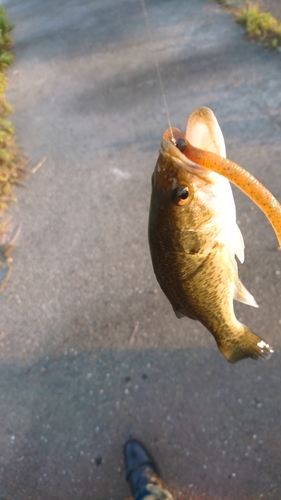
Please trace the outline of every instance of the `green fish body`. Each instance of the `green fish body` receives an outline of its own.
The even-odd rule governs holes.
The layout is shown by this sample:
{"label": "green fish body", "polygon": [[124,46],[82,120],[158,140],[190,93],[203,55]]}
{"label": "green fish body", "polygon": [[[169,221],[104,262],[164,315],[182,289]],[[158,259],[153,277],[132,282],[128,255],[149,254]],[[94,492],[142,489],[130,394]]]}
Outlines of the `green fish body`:
{"label": "green fish body", "polygon": [[[159,157],[152,178],[152,190],[149,220],[149,243],[154,271],[161,288],[169,300],[178,319],[184,316],[201,322],[213,335],[221,352],[230,363],[249,357],[256,359],[269,357],[273,350],[266,342],[237,320],[233,307],[233,299],[257,307],[255,300],[239,280],[235,255],[243,262],[244,258],[244,244],[242,235],[236,223],[236,211],[231,188],[228,180],[221,176],[189,161],[173,143],[162,139]],[[214,114],[207,108],[199,108],[192,113],[187,123],[186,138],[196,147],[225,156],[224,139]]]}

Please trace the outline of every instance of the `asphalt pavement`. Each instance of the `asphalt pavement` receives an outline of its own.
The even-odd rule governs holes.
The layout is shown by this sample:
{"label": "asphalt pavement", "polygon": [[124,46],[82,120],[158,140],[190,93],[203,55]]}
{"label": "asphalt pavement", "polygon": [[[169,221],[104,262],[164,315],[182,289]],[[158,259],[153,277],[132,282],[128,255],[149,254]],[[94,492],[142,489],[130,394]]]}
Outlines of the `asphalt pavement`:
{"label": "asphalt pavement", "polygon": [[25,180],[25,187],[15,188],[18,201],[9,211],[15,225],[21,225],[10,281],[0,297],[0,380],[1,422],[0,437],[0,498],[7,500],[68,499],[122,500],[130,495],[124,476],[122,445],[131,436],[142,440],[158,462],[166,484],[177,500],[197,494],[212,500],[281,500],[281,307],[281,256],[273,230],[261,212],[239,191],[234,189],[238,221],[246,242],[246,260],[239,270],[242,281],[258,301],[259,310],[236,303],[236,316],[276,348],[269,362],[244,361],[230,366],[217,349],[212,335],[199,324],[188,319],[178,320],[156,282],[151,265],[147,240],[150,180],[167,120],[153,57],[158,60],[173,125],[183,129],[189,113],[198,106],[208,106],[215,112],[225,137],[228,156],[249,170],[281,201],[281,52],[270,52],[245,40],[243,28],[235,23],[231,15],[211,0],[146,0],[152,39],[148,36],[139,0],[4,0],[9,17],[16,26],[13,32],[15,60],[9,71],[7,98],[14,108],[13,121],[20,146],[34,164],[47,156],[43,167]]}

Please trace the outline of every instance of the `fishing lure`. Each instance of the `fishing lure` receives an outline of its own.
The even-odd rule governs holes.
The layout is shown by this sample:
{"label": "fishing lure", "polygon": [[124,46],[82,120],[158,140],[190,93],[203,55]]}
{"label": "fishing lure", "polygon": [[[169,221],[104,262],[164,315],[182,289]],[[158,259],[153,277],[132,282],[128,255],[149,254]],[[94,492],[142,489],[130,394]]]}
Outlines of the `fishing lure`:
{"label": "fishing lure", "polygon": [[237,187],[255,203],[262,211],[270,223],[276,235],[279,246],[279,250],[281,250],[281,206],[277,199],[251,174],[234,162],[213,152],[203,150],[194,146],[188,141],[186,137],[192,128],[192,122],[194,122],[194,116],[202,115],[203,116],[208,108],[202,107],[191,114],[187,124],[186,136],[184,136],[180,130],[174,127],[168,128],[163,135],[163,139],[167,140],[175,144],[188,159],[195,164],[199,165],[219,174],[226,178]]}

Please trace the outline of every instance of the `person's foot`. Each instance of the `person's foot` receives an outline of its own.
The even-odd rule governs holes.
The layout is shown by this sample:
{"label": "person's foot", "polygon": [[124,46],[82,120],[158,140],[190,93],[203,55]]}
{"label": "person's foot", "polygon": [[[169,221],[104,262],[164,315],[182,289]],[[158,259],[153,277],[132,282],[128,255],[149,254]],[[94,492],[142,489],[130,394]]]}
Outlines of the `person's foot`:
{"label": "person's foot", "polygon": [[148,484],[153,484],[161,487],[161,482],[156,464],[144,448],[137,440],[131,439],[124,445],[124,450],[126,473],[126,478],[129,484],[133,496],[135,497],[139,490],[145,489]]}

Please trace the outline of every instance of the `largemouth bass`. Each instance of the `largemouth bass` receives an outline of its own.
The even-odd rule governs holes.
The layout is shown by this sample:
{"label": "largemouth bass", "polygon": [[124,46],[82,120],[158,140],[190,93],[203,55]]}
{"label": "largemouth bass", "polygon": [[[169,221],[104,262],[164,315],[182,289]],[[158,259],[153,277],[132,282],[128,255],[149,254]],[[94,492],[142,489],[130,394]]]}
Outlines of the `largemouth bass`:
{"label": "largemouth bass", "polygon": [[[239,279],[235,254],[243,264],[244,258],[244,244],[242,235],[236,222],[236,211],[231,186],[226,178],[192,162],[181,152],[184,142],[181,138],[174,143],[163,136],[159,156],[152,178],[152,190],[149,221],[149,243],[154,271],[161,288],[169,300],[178,318],[187,317],[201,322],[213,335],[221,352],[230,363],[234,363],[244,358],[268,358],[273,351],[269,344],[237,320],[233,306],[234,299],[257,308],[255,300]],[[226,157],[224,138],[215,116],[209,108],[197,108],[189,117],[186,130],[186,138],[192,146]]]}

